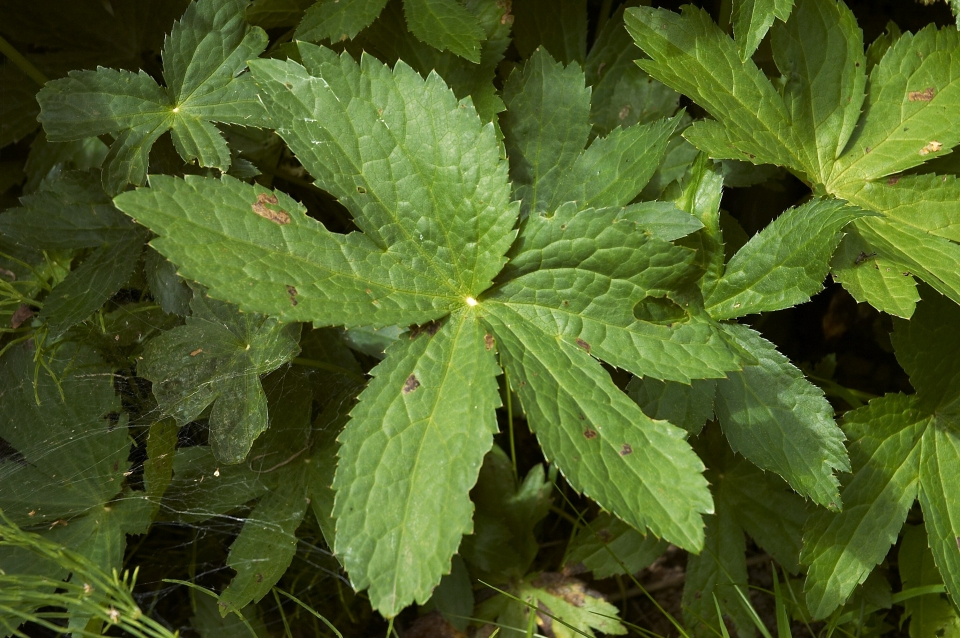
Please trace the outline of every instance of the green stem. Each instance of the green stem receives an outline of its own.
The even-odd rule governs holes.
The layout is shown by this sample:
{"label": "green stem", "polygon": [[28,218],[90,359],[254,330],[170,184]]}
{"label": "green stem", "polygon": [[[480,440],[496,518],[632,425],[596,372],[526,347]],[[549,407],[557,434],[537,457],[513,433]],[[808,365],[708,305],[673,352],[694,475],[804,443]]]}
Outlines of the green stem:
{"label": "green stem", "polygon": [[300,357],[296,357],[291,361],[293,364],[325,370],[347,376],[362,383],[366,383],[366,378],[362,375],[342,367],[322,361]]}
{"label": "green stem", "polygon": [[27,59],[14,48],[7,40],[0,36],[0,53],[2,53],[9,59],[24,73],[36,82],[41,87],[48,82],[48,78]]}
{"label": "green stem", "polygon": [[506,398],[508,421],[508,428],[512,466],[515,481],[519,482],[515,445],[513,413],[512,408],[512,392],[510,387],[508,371],[503,367],[506,394]]}

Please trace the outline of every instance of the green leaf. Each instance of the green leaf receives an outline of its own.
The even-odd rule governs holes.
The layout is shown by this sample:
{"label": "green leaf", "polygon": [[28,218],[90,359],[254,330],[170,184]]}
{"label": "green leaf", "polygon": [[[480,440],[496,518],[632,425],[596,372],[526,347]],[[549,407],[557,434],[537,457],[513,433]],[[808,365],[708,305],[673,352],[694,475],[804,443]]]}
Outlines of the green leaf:
{"label": "green leaf", "polygon": [[858,219],[854,224],[858,233],[866,242],[871,249],[870,253],[876,252],[878,257],[904,266],[906,272],[914,275],[956,302],[960,304],[960,274],[955,266],[960,258],[960,248],[957,244],[894,220],[876,217]]}
{"label": "green leaf", "polygon": [[[485,298],[501,304],[546,334],[554,334],[570,346],[579,347],[612,364],[640,375],[689,383],[691,378],[716,377],[741,366],[737,352],[729,347],[715,323],[698,316],[692,316],[664,296],[665,290],[688,276],[691,252],[638,232],[629,219],[618,218],[618,209],[575,211],[575,206],[565,205],[551,217],[536,215],[526,219],[509,268],[511,279]],[[636,305],[666,303],[679,312],[675,322],[657,323],[638,319]]]}
{"label": "green leaf", "polygon": [[915,398],[897,394],[873,400],[867,406],[845,414],[844,428],[850,439],[848,446],[854,475],[845,482],[841,494],[844,505],[843,512],[818,511],[810,520],[805,531],[801,561],[808,566],[808,578],[805,587],[807,604],[814,618],[822,618],[838,607],[886,555],[897,535],[917,494],[921,457],[921,442],[930,417],[919,410]]}
{"label": "green leaf", "polygon": [[21,207],[10,209],[0,215],[0,232],[9,239],[30,247],[52,250],[66,250],[84,248],[97,248],[107,243],[120,243],[130,238],[135,226],[130,220],[114,207],[110,197],[105,194],[99,183],[99,176],[94,172],[69,171],[58,179],[45,183],[41,190],[21,198]]}
{"label": "green leaf", "polygon": [[594,638],[595,630],[608,635],[623,635],[628,631],[620,622],[617,608],[603,599],[599,594],[588,589],[585,583],[577,579],[551,572],[531,574],[510,588],[505,594],[501,593],[479,605],[475,614],[480,618],[493,622],[500,628],[500,636],[507,638],[520,638],[531,635],[535,626],[545,633],[560,638],[573,638],[583,636]]}
{"label": "green leaf", "polygon": [[584,61],[586,53],[587,31],[588,26],[587,5],[586,0],[522,0],[512,4],[513,18],[513,31],[515,44],[522,58],[531,58],[536,50],[541,47],[547,51],[549,55],[565,64]]}
{"label": "green leaf", "polygon": [[696,263],[702,271],[700,279],[700,288],[704,295],[709,296],[723,274],[725,253],[720,222],[720,206],[722,194],[723,180],[721,171],[701,152],[695,159],[686,176],[682,185],[682,191],[676,202],[677,206],[688,213],[702,224],[702,231],[685,239],[680,243],[697,251]]}
{"label": "green leaf", "polygon": [[909,273],[907,268],[876,254],[855,229],[851,228],[844,237],[831,260],[831,272],[834,280],[842,284],[857,302],[868,302],[878,310],[897,317],[908,318],[913,314],[920,297],[917,291],[917,282]]}
{"label": "green leaf", "polygon": [[677,118],[622,129],[617,127],[604,138],[598,138],[584,151],[590,132],[590,89],[584,86],[585,77],[577,65],[571,63],[565,68],[553,60],[545,50],[538,50],[520,71],[512,73],[504,89],[504,100],[508,109],[502,119],[516,197],[522,200],[524,212],[551,212],[564,202],[575,201],[582,207],[623,206],[632,201],[648,182],[655,171],[678,122]]}
{"label": "green leaf", "polygon": [[882,182],[865,182],[855,191],[851,188],[846,194],[848,200],[857,205],[879,212],[892,223],[960,243],[960,220],[956,213],[957,202],[960,198],[960,178],[953,175],[927,175],[898,176]]}
{"label": "green leaf", "polygon": [[650,77],[633,62],[639,53],[623,23],[623,5],[604,23],[583,64],[587,82],[592,88],[591,121],[595,135],[605,136],[619,126],[626,128],[638,123],[650,123],[658,119],[670,117],[676,113],[680,97],[678,93]]}
{"label": "green leaf", "polygon": [[697,434],[714,414],[714,400],[716,393],[716,381],[712,379],[693,379],[689,385],[673,381],[662,381],[652,378],[633,377],[626,388],[628,394],[639,406],[646,415],[652,419],[665,420],[684,429],[692,435]]}
{"label": "green leaf", "polygon": [[832,0],[797,0],[795,9],[787,22],[773,30],[771,41],[775,62],[786,80],[782,90],[783,100],[806,157],[805,164],[813,170],[811,177],[821,184],[830,178],[834,163],[844,150],[860,117],[866,82],[863,35],[852,12],[843,3]]}
{"label": "green leaf", "polygon": [[448,50],[474,63],[480,63],[480,44],[485,35],[476,17],[456,0],[404,0],[404,9],[409,29],[418,39],[442,51]]}
{"label": "green leaf", "polygon": [[516,69],[508,78],[503,90],[503,99],[508,109],[501,119],[516,198],[523,200],[523,211],[550,211],[562,202],[555,196],[564,186],[563,178],[583,151],[590,134],[590,89],[585,86],[585,78],[578,65],[557,63],[545,49],[535,52],[521,69]]}
{"label": "green leaf", "polygon": [[580,529],[568,546],[565,563],[570,568],[580,565],[593,572],[594,577],[599,579],[624,574],[624,566],[627,574],[635,574],[647,567],[668,548],[668,543],[651,535],[644,535],[617,518],[607,513],[601,513],[596,518]]}
{"label": "green leaf", "polygon": [[732,11],[732,19],[734,34],[739,50],[741,61],[751,58],[775,20],[786,21],[789,17],[795,0],[734,0]]}
{"label": "green leaf", "polygon": [[495,332],[502,363],[508,371],[512,387],[519,394],[525,412],[547,459],[556,462],[570,484],[637,529],[649,528],[656,536],[694,550],[703,546],[701,513],[709,511],[712,503],[700,472],[703,466],[683,439],[685,432],[665,422],[651,420],[613,384],[606,372],[579,346],[559,341],[505,304],[487,302],[485,320]]}
{"label": "green leaf", "polygon": [[[923,525],[905,525],[898,555],[898,563],[901,582],[904,590],[917,587],[942,584],[942,579],[927,545],[927,533]],[[950,603],[938,594],[926,594],[903,601],[904,611],[902,621],[909,619],[911,638],[952,635],[960,632],[960,619]]]}
{"label": "green leaf", "polygon": [[906,33],[892,45],[871,72],[868,84],[868,93],[861,122],[850,141],[848,149],[836,164],[827,186],[828,190],[843,198],[851,190],[857,191],[862,183],[906,170],[945,153],[960,141],[960,132],[950,125],[951,115],[960,103],[960,79],[951,70],[960,60],[960,31],[951,27],[940,30],[932,24],[915,34]]}
{"label": "green leaf", "polygon": [[189,303],[192,297],[192,292],[188,285],[178,276],[176,266],[167,260],[155,250],[148,248],[144,256],[144,275],[154,300],[158,302],[164,312],[184,316],[189,315]]}
{"label": "green leaf", "polygon": [[514,478],[511,460],[499,446],[494,445],[485,457],[476,485],[471,492],[471,498],[476,508],[473,519],[473,533],[465,536],[458,551],[470,565],[472,572],[479,578],[499,582],[522,577],[532,564],[540,548],[535,533],[535,526],[549,513],[553,484],[539,464],[531,468],[521,483]]}
{"label": "green leaf", "polygon": [[[105,570],[121,568],[127,533],[143,533],[150,519],[150,507],[142,497],[124,489],[124,477],[129,468],[130,443],[126,415],[117,417],[121,410],[121,399],[114,391],[112,369],[87,347],[64,341],[51,353],[35,353],[29,343],[15,346],[5,354],[0,365],[0,398],[5,408],[0,413],[0,437],[23,457],[21,462],[9,458],[0,463],[0,508],[15,524],[42,526],[39,532],[88,557]],[[16,557],[9,548],[0,548],[0,564]],[[34,363],[35,355],[41,357],[39,366]]]}
{"label": "green leaf", "polygon": [[257,602],[270,591],[290,565],[297,548],[297,538],[295,533],[301,522],[308,506],[307,490],[303,480],[306,469],[298,465],[296,471],[284,473],[278,487],[264,495],[245,522],[243,528],[230,548],[227,565],[238,572],[229,586],[219,597],[219,603],[229,608],[241,608],[250,602]]}
{"label": "green leaf", "polygon": [[[340,458],[335,479],[337,531],[335,551],[342,559],[356,590],[368,588],[372,606],[391,617],[415,600],[421,604],[427,601],[442,575],[450,571],[450,558],[471,528],[472,505],[466,495],[476,480],[484,454],[490,449],[497,428],[494,411],[500,402],[495,378],[499,371],[482,327],[472,313],[457,314],[441,325],[431,327],[391,346],[386,359],[372,371],[373,379],[361,395],[348,426],[340,437]],[[406,477],[398,484],[394,477]]]}
{"label": "green leaf", "polygon": [[248,76],[237,77],[245,67],[248,59],[257,57],[266,47],[267,37],[265,31],[247,26],[243,15],[248,0],[197,0],[191,4],[164,42],[163,55],[165,87],[161,87],[148,74],[103,68],[85,71],[72,71],[68,77],[48,82],[37,96],[41,109],[40,120],[50,141],[68,141],[106,134],[117,137],[107,157],[103,178],[104,189],[112,195],[122,191],[127,183],[142,184],[146,176],[150,148],[160,135],[169,130],[178,151],[185,160],[226,171],[230,165],[230,156],[223,138],[210,121],[257,126],[265,125],[265,113]]}
{"label": "green leaf", "polygon": [[749,160],[757,164],[772,163],[806,171],[803,159],[797,150],[801,148],[783,101],[771,83],[750,59],[743,61],[733,40],[726,36],[704,10],[686,6],[682,16],[663,9],[639,7],[626,10],[626,25],[637,44],[651,59],[639,61],[640,66],[654,78],[690,97],[724,125],[710,121],[699,122],[686,131],[685,138],[714,158]]}
{"label": "green leaf", "polygon": [[808,301],[812,295],[823,289],[822,283],[828,272],[831,255],[843,236],[841,231],[846,224],[869,213],[846,205],[841,201],[816,199],[796,208],[788,209],[751,239],[727,264],[722,276],[705,298],[706,311],[715,319],[722,320],[759,312],[783,309]]}
{"label": "green leaf", "polygon": [[937,415],[923,437],[920,465],[920,483],[919,498],[928,532],[928,542],[949,594],[955,602],[960,592],[960,560],[957,540],[960,536],[960,508],[953,495],[960,486],[957,481],[960,476],[960,438],[957,434],[956,414],[951,420]]}
{"label": "green leaf", "polygon": [[[252,469],[248,464],[222,465],[208,445],[178,448],[173,460],[173,477],[165,493],[160,511],[162,518],[184,524],[196,523],[236,510],[267,492],[271,487],[266,480],[270,477]],[[202,482],[203,488],[197,489]]]}
{"label": "green leaf", "polygon": [[475,604],[470,575],[462,558],[458,555],[454,555],[452,559],[452,568],[450,574],[443,577],[434,592],[427,607],[434,607],[442,615],[445,620],[461,632],[468,628]]}
{"label": "green leaf", "polygon": [[960,308],[949,300],[926,289],[924,302],[920,304],[911,321],[897,321],[891,337],[899,363],[910,377],[911,385],[916,389],[918,405],[925,411],[939,417],[956,418],[960,409],[960,366],[954,358],[942,356],[943,352],[951,352],[960,347],[960,334],[956,331],[960,323]]}
{"label": "green leaf", "polygon": [[216,458],[225,464],[238,463],[245,458],[253,442],[267,428],[267,406],[259,375],[272,371],[297,354],[300,326],[296,324],[283,325],[275,319],[249,313],[238,313],[236,307],[209,298],[197,291],[190,304],[192,312],[185,325],[166,332],[153,339],[146,345],[139,368],[140,375],[153,382],[153,392],[165,414],[174,417],[181,426],[198,418],[209,405],[213,406],[210,416],[210,441]]}
{"label": "green leaf", "polygon": [[745,539],[742,531],[736,522],[736,513],[718,502],[718,513],[706,517],[706,537],[703,551],[698,555],[689,555],[687,559],[682,604],[687,625],[695,628],[694,636],[714,635],[719,621],[715,609],[715,598],[733,621],[740,636],[754,636],[749,615],[739,602],[738,588],[745,589],[747,581],[747,567],[745,557]]}
{"label": "green leaf", "polygon": [[336,0],[318,0],[306,11],[293,36],[295,40],[318,42],[324,40],[335,42],[354,38],[363,29],[369,26],[377,17],[386,5],[388,0],[366,0],[343,2]]}
{"label": "green leaf", "polygon": [[485,37],[480,46],[480,59],[478,64],[464,64],[463,59],[450,51],[441,51],[423,43],[406,30],[402,5],[396,1],[389,4],[376,21],[359,36],[347,49],[358,58],[363,51],[376,55],[380,60],[392,65],[398,60],[403,60],[425,77],[435,70],[461,101],[469,95],[483,122],[496,122],[497,113],[506,109],[494,83],[498,67],[510,42],[510,23],[503,18],[509,14],[508,8],[497,0],[470,0],[465,5],[470,12],[476,15]]}
{"label": "green leaf", "polygon": [[799,556],[801,552],[803,527],[808,517],[807,503],[783,481],[771,473],[764,472],[746,460],[738,459],[725,467],[719,492],[722,506],[735,513],[737,524],[782,566],[793,573],[800,572]]}
{"label": "green leaf", "polygon": [[258,602],[279,580],[289,566],[295,554],[298,541],[295,532],[300,525],[310,501],[308,490],[308,473],[312,470],[311,463],[303,463],[305,453],[310,452],[312,397],[310,380],[301,367],[271,374],[264,382],[270,414],[270,429],[253,448],[248,467],[256,467],[259,475],[274,483],[274,487],[261,498],[244,523],[240,533],[230,547],[226,565],[238,572],[218,600],[226,608],[240,609],[251,602]]}
{"label": "green leaf", "polygon": [[114,243],[105,244],[92,253],[60,283],[56,285],[44,301],[44,307],[38,317],[47,323],[51,338],[57,338],[71,327],[84,320],[97,310],[127,282],[136,267],[144,245],[143,233],[131,231]]}
{"label": "green leaf", "polygon": [[[307,215],[303,206],[281,191],[272,191],[225,176],[221,180],[188,176],[183,180],[159,174],[150,178],[150,187],[125,193],[115,199],[116,206],[161,236],[151,245],[179,266],[179,273],[208,285],[211,294],[238,302],[242,309],[270,314],[286,321],[312,321],[320,325],[343,324],[350,326],[425,323],[464,303],[462,297],[455,297],[449,283],[424,274],[413,260],[430,258],[411,242],[404,242],[391,251],[384,251],[362,234],[339,235],[330,232]],[[208,255],[212,246],[218,246],[215,266]]]}
{"label": "green leaf", "polygon": [[745,326],[724,323],[724,330],[743,348],[757,359],[757,365],[746,365],[741,372],[732,371],[717,383],[716,413],[724,433],[732,448],[762,469],[774,471],[785,479],[798,492],[831,509],[839,509],[838,482],[832,471],[849,471],[849,464],[843,444],[844,436],[832,418],[833,410],[820,389],[810,383],[773,345]]}
{"label": "green leaf", "polygon": [[[506,162],[502,162],[492,125],[482,126],[469,102],[459,104],[437,74],[424,79],[407,65],[398,63],[394,70],[365,55],[359,65],[347,55],[338,56],[329,50],[304,43],[299,48],[308,70],[291,61],[261,60],[252,63],[252,72],[273,112],[292,128],[280,128],[278,132],[321,187],[344,203],[371,244],[403,257],[417,273],[418,282],[434,281],[433,288],[459,300],[479,295],[505,263],[502,256],[513,239],[516,209],[510,205]],[[360,144],[353,131],[363,131],[377,144]],[[401,183],[389,176],[407,175]]]}

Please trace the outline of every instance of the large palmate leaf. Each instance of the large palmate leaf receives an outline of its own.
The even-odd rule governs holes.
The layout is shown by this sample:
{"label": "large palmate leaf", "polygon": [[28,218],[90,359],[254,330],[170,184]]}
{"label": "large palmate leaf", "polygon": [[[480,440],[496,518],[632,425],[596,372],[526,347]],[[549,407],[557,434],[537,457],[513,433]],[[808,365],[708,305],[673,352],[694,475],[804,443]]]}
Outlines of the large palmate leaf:
{"label": "large palmate leaf", "polygon": [[251,313],[238,313],[236,307],[207,297],[198,289],[190,303],[192,313],[185,324],[164,333],[147,343],[139,369],[140,375],[153,382],[153,392],[164,412],[175,419],[181,426],[195,419],[210,405],[210,443],[217,458],[225,463],[238,463],[245,458],[253,442],[267,428],[267,405],[260,381],[260,375],[270,372],[296,355],[300,327],[296,324],[281,324],[275,319]]}
{"label": "large palmate leaf", "polygon": [[[668,204],[645,204],[622,208],[644,185],[662,151],[645,155],[640,177],[615,171],[592,198],[617,207],[594,210],[571,204],[553,217],[528,216],[508,269],[504,269],[518,216],[493,124],[483,124],[468,99],[459,102],[436,73],[424,78],[401,61],[392,70],[366,54],[360,61],[307,43],[298,44],[302,63],[257,59],[250,69],[285,141],[320,187],[340,199],[361,231],[343,235],[330,232],[287,195],[230,179],[151,177],[150,186],[117,196],[116,205],[159,235],[152,244],[187,276],[209,286],[210,295],[239,303],[242,309],[299,321],[364,329],[413,324],[411,331],[392,342],[341,435],[335,486],[336,549],[357,588],[368,588],[374,607],[392,617],[412,601],[427,602],[472,522],[469,494],[496,429],[498,354],[509,369],[543,447],[573,484],[629,523],[694,549],[703,541],[700,514],[711,507],[700,464],[677,427],[647,418],[614,384],[592,356],[671,379],[715,378],[742,367],[739,348],[702,311],[673,304],[681,314],[661,322],[665,299],[687,276],[691,253],[666,242],[696,230],[697,222]],[[569,295],[561,296],[551,280],[568,282]],[[672,122],[629,130],[672,130]],[[583,375],[591,377],[594,389],[583,395]],[[586,302],[592,290],[602,292],[596,304]],[[556,250],[569,242],[581,251]],[[631,347],[637,362],[618,350]]]}
{"label": "large palmate leaf", "polygon": [[[799,0],[788,21],[775,27],[772,40],[775,62],[783,75],[780,93],[750,59],[734,58],[735,44],[701,11],[688,9],[681,15],[660,9],[638,8],[627,11],[628,28],[640,47],[653,59],[639,62],[654,77],[691,97],[716,119],[695,123],[684,136],[712,157],[778,164],[804,176],[817,192],[829,194],[885,216],[856,220],[855,226],[870,255],[887,265],[897,264],[960,304],[960,285],[954,265],[960,258],[960,249],[942,213],[930,215],[920,210],[925,199],[944,212],[958,201],[951,178],[936,184],[936,177],[906,178],[901,188],[898,173],[944,155],[960,141],[951,116],[960,104],[960,82],[954,71],[960,59],[960,31],[930,26],[917,33],[884,40],[865,57],[862,34],[845,4],[831,0]],[[862,276],[839,262],[838,278],[857,298],[904,316],[912,310],[909,291],[880,275]]]}
{"label": "large palmate leaf", "polygon": [[259,55],[266,48],[267,38],[264,30],[247,26],[243,14],[248,0],[196,0],[189,7],[164,42],[163,53],[165,87],[161,87],[146,73],[101,68],[85,71],[72,71],[69,76],[49,83],[38,94],[41,110],[40,118],[49,141],[67,141],[107,134],[115,136],[103,174],[103,185],[110,194],[121,192],[128,183],[143,184],[151,148],[160,135],[170,130],[175,146],[183,159],[225,171],[230,167],[230,152],[220,132],[211,122],[235,123],[250,126],[265,126],[265,114],[249,76],[237,76],[246,68],[246,61]]}
{"label": "large palmate leaf", "polygon": [[821,513],[812,519],[806,531],[802,561],[809,566],[806,593],[808,606],[815,617],[822,617],[837,607],[886,555],[916,498],[920,499],[928,534],[928,542],[949,594],[955,598],[960,590],[956,539],[960,536],[960,513],[951,494],[956,493],[960,464],[957,406],[960,402],[960,368],[954,359],[936,354],[955,348],[960,320],[960,308],[928,288],[911,321],[899,321],[892,336],[897,355],[917,391],[917,395],[886,395],[847,415],[843,424],[852,441],[850,448],[854,474],[840,492],[845,505],[842,513]]}
{"label": "large palmate leaf", "polygon": [[[34,349],[25,343],[7,351],[0,366],[0,397],[4,406],[0,419],[0,437],[21,455],[22,461],[10,456],[0,464],[0,508],[9,519],[22,526],[39,525],[40,533],[88,557],[105,570],[121,568],[127,533],[143,533],[150,520],[150,508],[142,492],[133,492],[123,484],[131,464],[128,458],[132,441],[127,431],[125,414],[115,421],[121,409],[120,397],[114,391],[112,370],[90,349],[66,341],[52,353],[40,353],[45,365],[35,373]],[[7,573],[39,573],[59,579],[67,576],[66,571],[46,562],[40,564],[36,557],[9,547],[0,548],[0,568]]]}

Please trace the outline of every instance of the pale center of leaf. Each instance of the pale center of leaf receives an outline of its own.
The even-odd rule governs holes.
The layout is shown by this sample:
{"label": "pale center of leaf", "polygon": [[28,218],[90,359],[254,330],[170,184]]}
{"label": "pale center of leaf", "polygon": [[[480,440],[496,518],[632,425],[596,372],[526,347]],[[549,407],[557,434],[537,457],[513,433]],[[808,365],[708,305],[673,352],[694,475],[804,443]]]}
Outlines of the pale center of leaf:
{"label": "pale center of leaf", "polygon": [[475,298],[471,297],[467,297],[466,300],[466,304],[471,307],[478,305],[478,301]]}

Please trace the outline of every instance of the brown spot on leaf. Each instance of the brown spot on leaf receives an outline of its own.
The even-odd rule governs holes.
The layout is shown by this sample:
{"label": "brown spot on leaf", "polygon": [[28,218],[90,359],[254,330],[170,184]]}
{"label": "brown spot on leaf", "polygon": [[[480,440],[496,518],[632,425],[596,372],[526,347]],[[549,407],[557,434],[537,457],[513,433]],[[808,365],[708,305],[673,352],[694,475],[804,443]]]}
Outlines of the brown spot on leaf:
{"label": "brown spot on leaf", "polygon": [[287,285],[286,288],[292,306],[297,306],[298,302],[297,298],[298,292],[295,286],[291,285]]}
{"label": "brown spot on leaf", "polygon": [[939,152],[942,148],[942,143],[935,140],[930,142],[922,148],[919,152],[920,156],[925,156],[932,152]]}
{"label": "brown spot on leaf", "polygon": [[900,175],[893,175],[895,176],[891,176],[887,181],[887,184],[892,186],[897,184],[900,181],[901,177]]}
{"label": "brown spot on leaf", "polygon": [[576,338],[576,345],[582,348],[588,353],[591,351],[591,347],[589,343],[580,338]]}
{"label": "brown spot on leaf", "polygon": [[195,357],[203,352],[203,348],[198,348],[198,349],[191,351],[190,354],[191,357]]}
{"label": "brown spot on leaf", "polygon": [[485,347],[488,351],[492,349],[495,341],[493,335],[487,333],[484,337]]}
{"label": "brown spot on leaf", "polygon": [[408,394],[416,390],[420,386],[420,382],[414,374],[409,375],[404,384],[402,391],[404,394]]}
{"label": "brown spot on leaf", "polygon": [[921,91],[912,91],[908,93],[908,100],[912,102],[930,102],[933,98],[935,94],[935,88],[931,86]]}
{"label": "brown spot on leaf", "polygon": [[258,572],[256,575],[256,582],[260,583],[261,582],[263,581],[263,574]]}
{"label": "brown spot on leaf", "polygon": [[30,307],[25,304],[21,304],[13,314],[10,319],[10,325],[12,329],[17,329],[25,322],[34,316],[34,312]]}
{"label": "brown spot on leaf", "polygon": [[619,112],[618,116],[620,120],[624,120],[625,119],[629,116],[630,112],[630,105],[625,105]]}
{"label": "brown spot on leaf", "polygon": [[285,225],[291,223],[290,215],[284,210],[271,208],[267,205],[277,205],[278,201],[277,196],[265,193],[260,193],[257,197],[257,201],[251,205],[253,212],[262,217],[280,225]]}
{"label": "brown spot on leaf", "polygon": [[583,435],[586,439],[590,440],[595,439],[598,435],[598,433],[594,430],[589,428],[584,430]]}
{"label": "brown spot on leaf", "polygon": [[872,149],[871,147],[867,146],[865,149],[865,153],[867,154],[871,153]]}
{"label": "brown spot on leaf", "polygon": [[622,456],[627,456],[633,452],[632,446],[630,444],[624,443],[621,448],[619,454]]}

